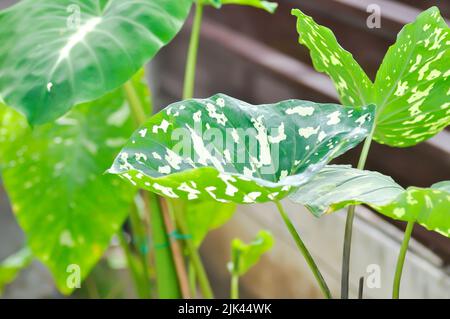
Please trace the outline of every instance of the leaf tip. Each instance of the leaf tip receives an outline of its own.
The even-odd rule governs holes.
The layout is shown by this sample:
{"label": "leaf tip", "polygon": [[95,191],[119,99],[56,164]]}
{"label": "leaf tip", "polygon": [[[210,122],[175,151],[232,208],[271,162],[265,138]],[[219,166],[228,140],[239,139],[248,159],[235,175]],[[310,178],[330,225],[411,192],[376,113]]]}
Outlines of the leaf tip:
{"label": "leaf tip", "polygon": [[291,11],[291,15],[296,16],[298,18],[300,18],[303,14],[303,13],[300,9],[294,8]]}

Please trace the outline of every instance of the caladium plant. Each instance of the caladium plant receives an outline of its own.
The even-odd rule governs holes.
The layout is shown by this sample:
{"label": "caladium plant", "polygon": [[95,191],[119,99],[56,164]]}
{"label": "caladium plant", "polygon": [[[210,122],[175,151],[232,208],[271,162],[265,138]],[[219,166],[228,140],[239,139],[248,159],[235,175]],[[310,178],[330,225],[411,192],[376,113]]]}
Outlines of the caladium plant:
{"label": "caladium plant", "polygon": [[203,200],[244,204],[268,202],[276,202],[282,216],[313,270],[326,296],[331,295],[310,255],[278,201],[309,180],[330,161],[361,142],[372,130],[375,106],[365,106],[358,109],[332,104],[321,104],[298,100],[289,100],[278,103],[255,106],[219,93],[209,99],[193,99],[174,103],[152,117],[136,131],[117,157],[108,173],[117,174],[134,185],[169,198],[196,201]]}
{"label": "caladium plant", "polygon": [[450,30],[437,8],[433,7],[419,15],[414,22],[405,26],[398,36],[396,43],[390,47],[381,65],[374,82],[372,82],[350,53],[341,47],[330,29],[319,25],[310,17],[296,9],[292,12],[297,18],[297,27],[300,43],[309,48],[316,69],[329,75],[333,81],[343,104],[358,106],[374,103],[377,107],[377,113],[373,136],[374,141],[396,147],[406,147],[415,145],[435,135],[450,124],[450,104],[448,96],[448,88],[450,84]]}
{"label": "caladium plant", "polygon": [[[299,42],[307,47],[310,51],[314,66],[318,71],[326,73],[332,79],[343,104],[357,106],[374,103],[377,108],[374,129],[365,142],[358,165],[359,170],[364,168],[372,140],[394,147],[407,147],[415,145],[432,137],[450,124],[450,102],[448,97],[450,80],[450,30],[445,21],[441,16],[438,8],[432,7],[419,15],[415,21],[405,26],[398,35],[396,43],[390,47],[379,69],[374,82],[369,78],[350,53],[342,48],[331,30],[316,23],[313,19],[296,8],[291,13],[297,17],[297,30],[300,36]],[[350,253],[352,226],[355,211],[355,207],[351,206],[348,211],[344,242],[341,297],[348,298]]]}
{"label": "caladium plant", "polygon": [[[69,271],[79,269],[80,281],[86,278],[116,234],[123,248],[140,297],[151,298],[150,282],[155,277],[158,297],[167,298],[185,297],[179,257],[170,248],[172,239],[179,239],[189,258],[192,297],[196,295],[198,282],[203,297],[210,298],[213,294],[197,250],[208,232],[230,220],[237,204],[274,202],[326,297],[331,294],[315,262],[280,203],[287,196],[306,205],[317,215],[353,204],[366,203],[383,214],[409,222],[398,263],[394,294],[396,298],[408,241],[415,222],[449,237],[449,225],[447,215],[449,185],[446,181],[428,189],[410,188],[405,190],[381,174],[327,165],[330,161],[358,144],[368,136],[363,154],[367,155],[372,137],[378,142],[403,147],[413,145],[436,134],[449,123],[448,86],[449,31],[437,9],[430,9],[402,31],[397,42],[389,51],[373,84],[349,53],[340,47],[331,32],[296,10],[301,41],[310,48],[316,68],[329,74],[335,82],[344,106],[295,100],[257,106],[220,94],[207,99],[193,99],[196,57],[204,5],[220,6],[231,4],[252,6],[273,13],[277,3],[259,0],[197,0],[187,65],[183,101],[171,105],[146,121],[151,112],[150,93],[139,69],[178,33],[189,12],[194,0],[110,1],[22,0],[19,4],[0,12],[0,159],[3,181],[19,223],[25,232],[28,247],[0,265],[0,289],[9,282],[35,257],[49,267],[61,292],[68,294],[76,287],[68,284]],[[233,296],[237,296],[237,278],[244,273],[272,243],[272,237],[263,231],[250,246],[234,241]],[[128,215],[131,228],[131,244],[123,234],[123,224]],[[166,214],[161,211],[160,202],[153,192],[168,198]],[[131,183],[124,183],[105,172],[115,157],[110,173],[117,174]],[[139,210],[150,214],[150,226],[140,214]],[[167,234],[170,222],[175,222],[176,232]],[[136,125],[142,125],[127,142]],[[152,192],[138,192],[135,185]]]}
{"label": "caladium plant", "polygon": [[279,103],[255,106],[219,93],[211,98],[187,100],[173,104],[149,119],[145,124],[136,131],[117,157],[109,172],[127,179],[133,184],[166,197],[188,200],[213,200],[221,202],[248,203],[275,201],[284,198],[290,191],[306,182],[330,161],[361,142],[372,129],[374,110],[373,105],[357,109],[331,104],[321,104],[297,100],[284,101]]}

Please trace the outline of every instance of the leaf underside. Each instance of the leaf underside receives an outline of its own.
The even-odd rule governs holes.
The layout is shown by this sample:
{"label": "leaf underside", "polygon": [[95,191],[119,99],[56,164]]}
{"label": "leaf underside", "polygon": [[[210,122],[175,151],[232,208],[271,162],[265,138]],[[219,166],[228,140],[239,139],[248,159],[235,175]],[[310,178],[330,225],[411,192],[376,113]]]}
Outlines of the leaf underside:
{"label": "leaf underside", "polygon": [[213,200],[221,202],[248,203],[271,201],[285,197],[293,188],[306,182],[330,161],[361,142],[372,128],[374,107],[370,106],[359,109],[348,108],[333,104],[319,104],[298,100],[290,100],[279,103],[255,106],[224,95],[219,94],[208,99],[188,100],[172,104],[149,120],[145,125],[138,129],[118,156],[109,172],[127,179],[133,184],[163,196],[191,200]]}
{"label": "leaf underside", "polygon": [[[82,279],[86,277],[108,246],[112,237],[121,227],[127,215],[136,191],[129,185],[104,173],[134,128],[123,91],[119,89],[96,101],[78,106],[53,124],[46,124],[32,129],[28,128],[25,118],[11,109],[2,109],[2,128],[0,136],[2,175],[14,212],[28,240],[28,244],[34,255],[49,267],[60,290],[67,294],[73,290],[66,285],[67,266],[74,264],[80,267]],[[146,90],[145,84],[141,83],[142,73],[133,79],[133,84],[140,93]]]}
{"label": "leaf underside", "polygon": [[31,124],[39,124],[54,120],[67,112],[72,106],[97,99],[119,87],[130,78],[166,44],[171,41],[181,27],[188,14],[192,0],[154,0],[150,1],[134,0],[111,0],[107,2],[76,0],[23,0],[18,4],[0,13],[0,100],[23,113]]}
{"label": "leaf underside", "polygon": [[376,172],[353,169],[349,166],[338,166],[330,165],[317,174],[312,180],[298,189],[290,197],[293,201],[305,205],[314,215],[319,216],[336,211],[350,205],[361,204],[366,204],[388,217],[406,222],[413,221],[418,223],[430,230],[435,231],[450,238],[450,182],[446,181],[434,185],[429,188],[423,188],[411,187],[405,190],[389,177]]}
{"label": "leaf underside", "polygon": [[433,7],[419,15],[415,22],[405,26],[398,36],[396,43],[389,49],[377,74],[375,84],[371,81],[351,55],[340,46],[331,30],[319,25],[310,17],[296,9],[292,11],[297,18],[297,29],[300,36],[300,42],[309,48],[314,65],[317,70],[328,74],[333,81],[343,104],[357,106],[373,103],[377,105],[377,119],[374,138],[379,143],[397,147],[407,147],[415,145],[432,137],[450,124],[450,30],[437,8]]}
{"label": "leaf underside", "polygon": [[313,214],[318,217],[336,211],[349,205],[355,205],[363,203],[369,203],[381,205],[389,203],[400,194],[404,192],[404,189],[392,180],[392,178],[381,174],[377,172],[354,169],[346,165],[328,165],[317,174],[314,178],[291,194],[290,197],[293,201],[306,205]]}

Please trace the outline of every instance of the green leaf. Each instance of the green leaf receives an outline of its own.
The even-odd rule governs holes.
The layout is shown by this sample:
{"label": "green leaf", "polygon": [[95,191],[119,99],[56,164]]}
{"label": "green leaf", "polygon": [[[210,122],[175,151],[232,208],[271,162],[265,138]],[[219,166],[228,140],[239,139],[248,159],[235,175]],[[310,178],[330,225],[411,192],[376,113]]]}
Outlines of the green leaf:
{"label": "green leaf", "polygon": [[[57,286],[66,295],[72,291],[66,284],[68,266],[74,264],[80,267],[82,279],[86,277],[108,246],[112,237],[121,227],[127,215],[135,193],[134,189],[104,173],[134,127],[129,115],[129,111],[123,92],[119,89],[94,102],[80,105],[54,123],[37,127],[32,130],[27,127],[25,118],[11,109],[1,110],[8,115],[1,117],[3,122],[0,140],[7,141],[2,143],[2,176],[15,214],[28,240],[28,244],[34,255],[42,261],[53,273]],[[134,79],[134,83],[140,91],[144,85],[140,81],[141,74]]]}
{"label": "green leaf", "polygon": [[319,216],[326,213],[331,213],[347,206],[364,203],[381,213],[391,218],[407,222],[414,221],[429,229],[450,237],[450,181],[438,183],[428,188],[409,187],[405,190],[394,182],[391,178],[376,172],[358,170],[347,166],[327,166],[309,182],[301,187],[289,197],[294,201],[305,205],[314,215]]}
{"label": "green leaf", "polygon": [[40,124],[53,120],[66,113],[72,106],[97,99],[117,88],[127,81],[166,44],[171,41],[180,29],[188,14],[192,0],[157,0],[147,1],[125,0],[93,1],[71,0],[23,0],[18,4],[0,13],[0,100],[22,112],[32,124]]}
{"label": "green leaf", "polygon": [[186,217],[186,220],[189,231],[188,235],[192,237],[193,242],[195,246],[200,247],[208,233],[213,230],[219,228],[228,222],[234,214],[236,210],[236,204],[225,204],[214,201],[177,201],[177,209],[182,209]]}
{"label": "green leaf", "polygon": [[409,187],[405,192],[401,194],[390,204],[383,206],[372,205],[373,208],[385,215],[394,219],[405,221],[415,221],[429,230],[435,231],[445,236],[450,237],[450,180],[442,183],[436,184],[428,188]]}
{"label": "green leaf", "polygon": [[314,178],[290,195],[290,199],[298,203],[305,205],[315,216],[319,217],[325,214],[334,212],[350,205],[355,205],[363,203],[367,203],[381,205],[389,203],[405,190],[393,181],[392,178],[381,174],[377,172],[354,169],[346,165],[329,165],[319,172]]}
{"label": "green leaf", "polygon": [[430,138],[438,133],[450,124],[450,29],[435,6],[419,15],[415,22],[405,26],[398,36],[396,43],[389,49],[377,74],[375,85],[375,89],[377,93],[378,117],[374,139],[380,143],[398,147],[405,147],[414,145]]}
{"label": "green leaf", "polygon": [[450,192],[450,181],[443,181],[432,185],[431,188],[448,192],[449,194]]}
{"label": "green leaf", "polygon": [[305,183],[330,161],[361,142],[372,128],[374,107],[370,106],[356,110],[333,104],[320,104],[298,100],[290,100],[278,103],[255,106],[221,94],[206,99],[195,99],[174,103],[153,117],[132,135],[131,139],[118,156],[109,172],[129,180],[132,184],[167,197],[183,199],[241,203],[266,202],[283,198],[294,188]]}
{"label": "green leaf", "polygon": [[233,239],[231,246],[231,254],[232,262],[229,263],[228,267],[231,273],[240,276],[242,276],[250,270],[253,266],[257,264],[263,254],[270,250],[273,246],[274,242],[274,238],[269,232],[262,230],[251,243],[247,244],[238,239]]}
{"label": "green leaf", "polygon": [[222,5],[236,5],[251,6],[257,8],[262,9],[270,13],[274,13],[276,10],[278,6],[278,4],[274,2],[269,1],[257,0],[203,0],[205,4],[209,4],[215,7],[216,8],[221,8]]}
{"label": "green leaf", "polygon": [[377,106],[377,117],[374,138],[377,142],[397,147],[406,147],[415,145],[432,137],[450,124],[449,86],[450,82],[450,30],[437,8],[433,7],[419,15],[416,21],[405,26],[398,36],[397,42],[389,49],[377,74],[374,85],[353,57],[339,45],[331,30],[319,25],[310,17],[296,9],[292,11],[297,18],[297,28],[300,35],[300,42],[309,48],[316,69],[329,75],[333,81],[343,104],[357,106],[375,102]]}
{"label": "green leaf", "polygon": [[23,249],[11,256],[4,260],[0,265],[0,295],[2,294],[6,286],[14,281],[22,270],[27,267],[28,267],[32,260],[32,256],[31,251],[27,248],[23,248]]}
{"label": "green leaf", "polygon": [[325,73],[332,79],[343,104],[359,107],[371,103],[372,101],[373,84],[364,71],[354,59],[351,53],[342,48],[331,30],[316,23],[313,19],[297,9],[293,9],[292,14],[297,17],[297,30],[299,34],[299,42],[304,45],[309,49],[314,66],[317,71]]}

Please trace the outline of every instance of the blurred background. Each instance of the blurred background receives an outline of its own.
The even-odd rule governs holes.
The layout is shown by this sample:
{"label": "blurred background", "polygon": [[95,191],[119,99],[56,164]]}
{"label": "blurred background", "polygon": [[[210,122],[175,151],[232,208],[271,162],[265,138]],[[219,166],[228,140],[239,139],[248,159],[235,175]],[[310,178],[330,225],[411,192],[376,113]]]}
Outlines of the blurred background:
{"label": "blurred background", "polygon": [[[290,15],[290,10],[295,7],[314,17],[316,21],[331,28],[344,48],[353,53],[356,59],[373,79],[384,55],[403,25],[412,21],[423,10],[435,5],[439,7],[444,17],[450,20],[450,0],[278,0],[279,7],[274,15],[248,7],[225,6],[220,10],[206,8],[202,31],[197,72],[196,97],[205,97],[221,92],[252,103],[268,103],[292,98],[336,103],[337,95],[329,79],[313,70],[307,50],[298,44],[295,18]],[[242,206],[231,222],[210,235],[202,249],[217,297],[228,297],[229,281],[226,263],[229,259],[230,240],[236,236],[249,241],[261,229],[270,229],[276,237],[275,248],[263,258],[261,263],[242,279],[242,297],[267,298],[313,298],[321,295],[306,265],[271,205]],[[370,275],[370,265],[378,265],[381,271],[381,286],[364,289],[367,298],[390,297],[390,293],[394,267],[402,236],[403,224],[386,219],[361,206],[358,211],[355,223],[351,270],[351,297],[356,296],[359,277]],[[428,186],[442,180],[450,180],[450,130],[448,129],[432,139],[415,147],[404,149],[396,149],[374,144],[370,152],[367,168],[392,176],[402,186]],[[450,298],[450,239],[417,226],[407,259],[402,284],[402,296],[418,298]],[[300,206],[285,202],[286,208],[292,214],[300,231],[335,293],[339,290],[345,211],[319,220],[312,217]],[[185,61],[191,26],[190,19],[182,31],[170,45],[162,50],[148,67],[150,82],[159,108],[181,98]],[[43,266],[35,262],[30,269],[23,272],[17,282],[7,288],[4,297],[58,297],[50,278]],[[0,260],[21,248],[23,239],[11,213],[4,193],[0,188]],[[381,13],[381,28],[368,28],[367,20],[375,4]],[[336,162],[356,164],[360,148],[347,153]],[[128,281],[126,273],[118,271],[109,274],[126,287]],[[0,8],[13,4],[13,0],[0,0]],[[93,271],[107,278],[102,280],[108,282],[108,275],[101,271]],[[126,291],[109,297],[130,296]]]}

